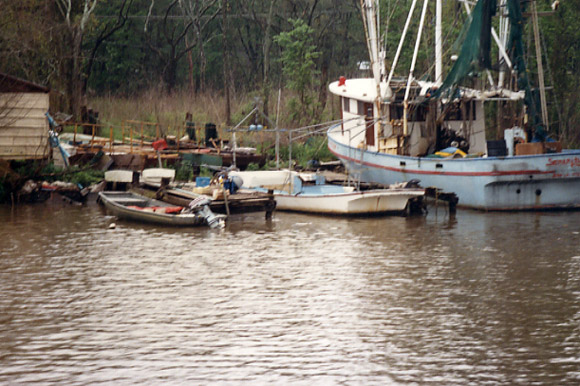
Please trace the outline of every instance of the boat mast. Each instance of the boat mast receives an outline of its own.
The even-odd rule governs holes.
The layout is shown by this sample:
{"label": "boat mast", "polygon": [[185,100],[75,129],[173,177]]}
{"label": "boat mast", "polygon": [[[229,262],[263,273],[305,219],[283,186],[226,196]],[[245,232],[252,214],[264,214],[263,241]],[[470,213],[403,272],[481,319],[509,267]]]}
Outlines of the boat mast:
{"label": "boat mast", "polygon": [[378,0],[361,0],[361,9],[363,14],[365,33],[370,57],[373,76],[377,85],[379,86],[384,69],[379,50],[378,33],[379,27],[378,4]]}
{"label": "boat mast", "polygon": [[[506,4],[506,0],[501,0],[500,3],[500,19],[499,17],[500,41],[502,46],[505,47],[507,43],[507,39],[509,30],[509,25],[508,20],[505,16],[505,11],[504,11]],[[505,71],[502,66],[500,70],[498,80],[498,88],[502,89],[504,84],[505,78]],[[500,61],[504,55],[500,51],[499,56]]]}
{"label": "boat mast", "polygon": [[[379,6],[379,0],[361,0],[361,10],[363,17],[366,39],[367,37],[367,45],[371,61],[371,67],[376,87],[376,95],[375,102],[377,114],[381,116],[381,89],[380,85],[384,71],[384,64],[383,60],[384,56],[380,54],[379,45],[379,30],[380,28],[378,10]],[[382,132],[383,119],[379,120],[379,121],[379,131]]]}
{"label": "boat mast", "polygon": [[540,41],[537,10],[536,4],[536,0],[533,0],[531,4],[532,10],[532,16],[533,28],[536,52],[536,57],[538,72],[538,77],[540,92],[540,96],[542,120],[547,132],[549,129],[547,106],[545,92],[545,87],[543,69]]}
{"label": "boat mast", "polygon": [[414,77],[413,75],[415,67],[420,44],[423,27],[428,3],[428,0],[424,0],[423,8],[422,12],[416,40],[414,52],[408,78],[404,99],[403,126],[403,133],[406,137],[408,134],[408,101],[410,90],[411,83]]}

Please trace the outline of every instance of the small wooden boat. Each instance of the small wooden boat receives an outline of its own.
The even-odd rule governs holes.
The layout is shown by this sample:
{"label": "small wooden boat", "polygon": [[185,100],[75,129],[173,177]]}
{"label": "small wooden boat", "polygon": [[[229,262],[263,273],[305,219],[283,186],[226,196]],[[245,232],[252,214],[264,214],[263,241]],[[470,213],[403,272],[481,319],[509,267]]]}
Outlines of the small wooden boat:
{"label": "small wooden boat", "polygon": [[165,225],[180,226],[199,226],[208,225],[213,228],[224,225],[225,216],[219,215],[215,215],[208,207],[209,200],[193,200],[188,207],[171,205],[162,201],[151,199],[132,192],[123,192],[106,191],[98,193],[98,201],[104,205],[111,213],[120,218],[136,221]]}
{"label": "small wooden boat", "polygon": [[[274,189],[274,195],[277,209],[281,210],[325,214],[352,215],[371,215],[393,213],[402,213],[409,208],[409,202],[413,200],[421,200],[425,194],[425,190],[421,188],[408,188],[378,189],[362,191],[356,190],[352,187],[326,184],[323,177],[310,174],[303,174],[287,171],[260,171],[256,172],[230,172],[230,176],[240,178],[243,187],[261,189]],[[311,183],[306,183],[309,179]]]}
{"label": "small wooden boat", "polygon": [[[250,189],[242,189],[231,195],[225,196],[223,194],[212,200],[209,206],[213,212],[222,214],[231,213],[265,212],[266,218],[270,218],[272,213],[276,207],[276,202],[271,194]],[[200,196],[201,195],[185,188],[173,188],[169,187],[159,192],[158,198],[168,203],[176,205],[183,205]]]}

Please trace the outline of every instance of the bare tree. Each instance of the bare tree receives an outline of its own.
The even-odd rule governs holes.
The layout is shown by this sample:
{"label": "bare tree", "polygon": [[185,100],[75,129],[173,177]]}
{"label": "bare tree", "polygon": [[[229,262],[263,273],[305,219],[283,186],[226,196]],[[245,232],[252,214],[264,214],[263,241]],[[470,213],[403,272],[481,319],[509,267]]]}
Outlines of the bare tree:
{"label": "bare tree", "polygon": [[205,78],[207,63],[207,59],[204,46],[206,42],[204,38],[204,33],[209,25],[217,16],[221,11],[222,6],[216,7],[218,0],[207,0],[203,1],[189,0],[181,0],[182,6],[194,25],[194,29],[199,52],[200,79],[199,88],[202,93],[205,89]]}
{"label": "bare tree", "polygon": [[94,42],[90,51],[86,68],[82,92],[86,94],[88,80],[92,71],[93,66],[97,52],[103,43],[111,37],[116,32],[123,28],[128,18],[128,14],[134,0],[122,0],[118,9],[117,18],[108,19],[105,23],[101,24],[99,29],[94,39]]}
{"label": "bare tree", "polygon": [[[78,118],[80,115],[82,102],[84,81],[82,70],[82,48],[83,38],[86,31],[88,22],[96,7],[99,0],[82,0],[79,9],[78,3],[71,0],[55,0],[66,27],[63,45],[61,48],[63,50],[62,55],[66,59],[62,61],[62,74],[66,78],[63,79],[67,93],[69,107],[73,115]],[[63,52],[68,49],[71,52]]]}
{"label": "bare tree", "polygon": [[[216,7],[217,0],[196,1],[192,0],[174,0],[165,6],[162,4],[156,7],[154,0],[152,0],[144,30],[147,43],[152,51],[156,54],[163,66],[162,77],[165,86],[168,91],[172,91],[176,84],[177,78],[177,70],[179,62],[187,53],[197,46],[200,52],[200,72],[202,74],[201,89],[204,85],[203,76],[207,61],[204,50],[204,41],[202,35],[208,24],[216,18],[220,11],[220,7]],[[156,8],[160,8],[159,10],[163,15],[160,23],[156,23],[155,28],[149,27],[153,12]],[[186,36],[192,29],[196,38],[190,43]]]}
{"label": "bare tree", "polygon": [[231,75],[230,66],[229,54],[228,41],[229,34],[228,21],[228,17],[229,4],[228,0],[224,0],[222,7],[222,23],[223,35],[222,39],[223,55],[223,80],[224,92],[226,100],[226,105],[225,120],[226,124],[230,124],[231,118],[230,88],[230,73]]}

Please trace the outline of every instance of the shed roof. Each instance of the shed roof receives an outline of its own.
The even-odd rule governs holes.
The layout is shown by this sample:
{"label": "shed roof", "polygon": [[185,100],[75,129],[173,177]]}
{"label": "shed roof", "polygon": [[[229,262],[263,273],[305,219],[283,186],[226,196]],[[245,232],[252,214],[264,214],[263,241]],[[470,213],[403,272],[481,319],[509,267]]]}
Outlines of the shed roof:
{"label": "shed roof", "polygon": [[47,93],[49,92],[49,88],[6,74],[0,72],[0,92],[30,92]]}

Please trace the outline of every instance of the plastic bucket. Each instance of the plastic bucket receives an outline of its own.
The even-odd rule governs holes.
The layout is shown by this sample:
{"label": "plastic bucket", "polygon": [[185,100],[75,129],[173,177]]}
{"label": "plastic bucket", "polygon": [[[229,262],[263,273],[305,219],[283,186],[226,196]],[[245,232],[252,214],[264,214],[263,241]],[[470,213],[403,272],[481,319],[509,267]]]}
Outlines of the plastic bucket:
{"label": "plastic bucket", "polygon": [[208,177],[196,177],[196,187],[205,187],[210,185],[210,178]]}

